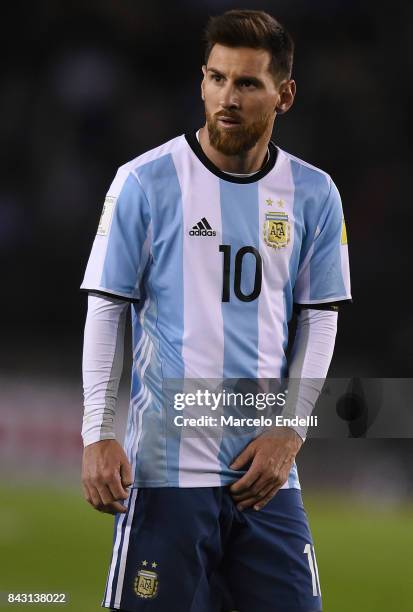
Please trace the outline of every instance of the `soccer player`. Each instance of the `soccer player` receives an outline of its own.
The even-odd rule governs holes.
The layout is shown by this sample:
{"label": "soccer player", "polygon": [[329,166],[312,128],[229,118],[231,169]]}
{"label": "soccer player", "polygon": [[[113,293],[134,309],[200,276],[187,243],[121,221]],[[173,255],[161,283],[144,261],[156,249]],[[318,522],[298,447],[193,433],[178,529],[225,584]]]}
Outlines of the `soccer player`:
{"label": "soccer player", "polygon": [[[273,434],[254,432],[233,438],[172,435],[164,389],[168,380],[209,379],[279,380],[289,375],[302,381],[325,378],[333,354],[339,303],[351,300],[346,236],[339,192],[329,175],[279,148],[270,140],[276,115],[286,112],[293,103],[296,86],[292,77],[293,43],[289,33],[272,16],[260,11],[234,10],[210,19],[206,31],[206,51],[201,92],[207,121],[199,130],[181,135],[121,166],[110,186],[81,288],[89,292],[83,356],[84,400],[82,484],[87,501],[98,510],[115,514],[113,549],[102,607],[130,612],[313,612],[321,610],[321,592],[314,547],[302,500],[295,459],[306,435],[305,427],[281,427]],[[124,448],[116,441],[113,427],[118,387],[122,368],[125,319],[130,308],[132,317],[133,359],[130,407]],[[297,327],[290,363],[286,361],[289,321],[295,308]],[[314,403],[297,394],[297,406],[288,408],[287,413],[309,415]]]}

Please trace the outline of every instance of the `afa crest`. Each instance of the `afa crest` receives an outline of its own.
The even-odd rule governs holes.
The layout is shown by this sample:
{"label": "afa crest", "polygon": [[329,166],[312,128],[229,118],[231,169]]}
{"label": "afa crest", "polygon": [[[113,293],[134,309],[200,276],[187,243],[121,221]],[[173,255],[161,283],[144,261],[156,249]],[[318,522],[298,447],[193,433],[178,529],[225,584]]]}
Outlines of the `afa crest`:
{"label": "afa crest", "polygon": [[[157,573],[151,570],[141,569],[137,572],[134,584],[134,588],[136,595],[142,598],[147,599],[153,598],[157,595],[158,587],[159,582]],[[156,566],[156,564],[152,564],[152,566]]]}
{"label": "afa crest", "polygon": [[281,248],[286,246],[290,240],[290,224],[288,218],[288,214],[281,212],[269,212],[265,214],[264,233],[264,240],[266,244],[274,248]]}

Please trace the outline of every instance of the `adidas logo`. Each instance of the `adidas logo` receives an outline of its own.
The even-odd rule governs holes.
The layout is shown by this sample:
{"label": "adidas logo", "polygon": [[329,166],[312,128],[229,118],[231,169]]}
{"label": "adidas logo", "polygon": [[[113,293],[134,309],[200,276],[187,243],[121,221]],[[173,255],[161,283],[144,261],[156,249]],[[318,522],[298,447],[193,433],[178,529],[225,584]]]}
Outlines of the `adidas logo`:
{"label": "adidas logo", "polygon": [[200,222],[193,226],[193,227],[189,232],[189,236],[216,236],[216,231],[213,230],[205,217],[203,217]]}

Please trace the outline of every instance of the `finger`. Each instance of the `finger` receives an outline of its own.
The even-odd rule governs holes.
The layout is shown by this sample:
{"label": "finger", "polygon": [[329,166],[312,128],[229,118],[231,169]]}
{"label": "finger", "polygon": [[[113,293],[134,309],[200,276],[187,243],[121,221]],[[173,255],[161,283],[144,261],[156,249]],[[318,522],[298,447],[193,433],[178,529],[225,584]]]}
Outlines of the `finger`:
{"label": "finger", "polygon": [[111,504],[103,505],[99,508],[97,509],[101,512],[111,514],[113,515],[117,513],[123,513],[123,514],[127,512],[127,508],[124,506],[119,502],[112,502]]}
{"label": "finger", "polygon": [[129,493],[122,485],[119,472],[108,482],[107,481],[107,486],[114,500],[118,500],[127,499]]}
{"label": "finger", "polygon": [[84,497],[87,502],[90,502],[91,500],[91,499],[90,495],[89,490],[85,483],[82,482],[82,486]]}
{"label": "finger", "polygon": [[121,480],[123,487],[128,487],[132,485],[133,483],[132,469],[130,464],[127,460],[120,464],[120,474]]}
{"label": "finger", "polygon": [[265,507],[281,488],[282,485],[278,485],[272,489],[261,501],[257,502],[254,506],[254,510],[258,511]]}
{"label": "finger", "polygon": [[255,457],[250,467],[246,473],[237,481],[230,486],[230,490],[231,494],[238,494],[247,490],[252,486],[263,473],[263,466],[261,462]]}
{"label": "finger", "polygon": [[104,495],[105,501],[102,498],[100,493],[98,489],[102,489],[102,487],[98,485],[94,485],[90,483],[87,485],[88,492],[88,496],[87,501],[96,509],[100,510],[106,503],[110,503],[114,501],[111,497],[109,498]]}
{"label": "finger", "polygon": [[253,459],[255,453],[255,449],[253,445],[249,444],[232,463],[230,466],[231,469],[236,470],[240,469],[242,467],[247,463]]}
{"label": "finger", "polygon": [[85,494],[86,499],[91,506],[96,510],[103,512],[113,514],[120,513],[124,513],[128,510],[123,504],[117,501],[113,501],[107,504],[104,504],[101,499],[100,495],[97,490],[92,487],[86,488],[88,487],[84,486]]}
{"label": "finger", "polygon": [[263,502],[278,485],[274,485],[274,483],[272,483],[263,489],[256,495],[252,495],[238,503],[237,504],[237,509],[241,511],[247,508],[254,507],[259,504]]}
{"label": "finger", "polygon": [[246,499],[256,496],[262,496],[262,491],[267,490],[269,486],[273,486],[276,484],[272,475],[269,478],[268,474],[262,474],[248,489],[232,492],[230,489],[230,493],[236,504]]}
{"label": "finger", "polygon": [[97,490],[101,500],[101,505],[109,505],[116,500],[109,489],[108,486],[104,485],[97,485]]}
{"label": "finger", "polygon": [[241,479],[234,483],[230,487],[230,491],[231,495],[235,495],[243,493],[250,490],[254,483],[260,478],[261,474],[261,470],[257,468],[253,470],[250,469]]}
{"label": "finger", "polygon": [[88,494],[86,498],[89,504],[90,503],[96,510],[104,505],[102,500],[95,486],[91,485],[90,484],[87,488]]}

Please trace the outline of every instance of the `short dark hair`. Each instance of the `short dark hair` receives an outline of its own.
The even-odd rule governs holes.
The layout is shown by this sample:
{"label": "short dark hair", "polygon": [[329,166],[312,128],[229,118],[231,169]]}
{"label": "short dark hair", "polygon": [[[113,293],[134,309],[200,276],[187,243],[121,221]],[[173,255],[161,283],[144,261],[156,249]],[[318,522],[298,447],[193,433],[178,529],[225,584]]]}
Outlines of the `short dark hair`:
{"label": "short dark hair", "polygon": [[270,52],[271,58],[269,69],[276,80],[291,77],[294,48],[294,43],[290,34],[276,19],[264,11],[252,10],[230,10],[218,16],[210,17],[205,32],[205,64],[207,64],[210,53],[215,43],[230,47],[247,47],[257,49],[264,49]]}

